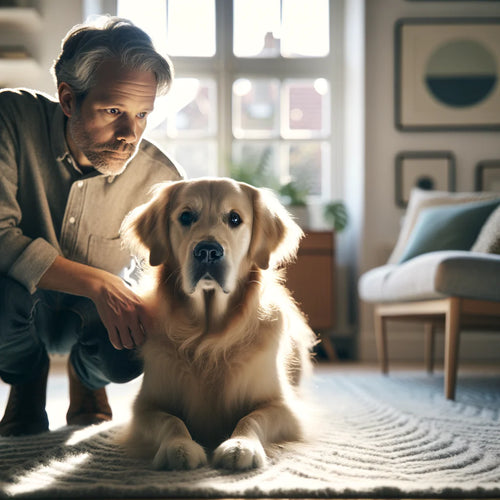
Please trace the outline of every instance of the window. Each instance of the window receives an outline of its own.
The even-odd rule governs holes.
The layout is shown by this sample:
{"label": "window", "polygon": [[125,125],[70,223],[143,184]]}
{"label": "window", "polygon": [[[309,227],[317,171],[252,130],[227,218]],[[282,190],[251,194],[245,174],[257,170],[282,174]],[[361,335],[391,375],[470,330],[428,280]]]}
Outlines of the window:
{"label": "window", "polygon": [[149,33],[158,49],[172,57],[176,75],[173,86],[168,95],[159,99],[148,124],[147,136],[161,145],[185,168],[189,177],[209,175],[230,175],[255,184],[276,188],[293,181],[308,190],[309,196],[321,200],[331,197],[332,151],[335,147],[332,108],[332,83],[335,75],[332,51],[332,0],[148,0],[148,10],[135,0],[118,0],[117,15],[130,19]]}

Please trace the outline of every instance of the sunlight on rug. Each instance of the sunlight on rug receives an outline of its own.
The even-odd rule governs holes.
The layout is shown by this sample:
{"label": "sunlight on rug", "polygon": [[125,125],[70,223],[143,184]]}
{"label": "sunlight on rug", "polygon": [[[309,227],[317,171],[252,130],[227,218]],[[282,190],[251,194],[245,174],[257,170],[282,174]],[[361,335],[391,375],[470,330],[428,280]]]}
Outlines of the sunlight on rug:
{"label": "sunlight on rug", "polygon": [[[117,421],[87,428],[63,426],[67,403],[63,378],[52,381],[50,414],[52,432],[34,437],[0,438],[0,498],[113,497],[321,497],[485,497],[500,496],[500,377],[492,375],[460,375],[456,402],[443,398],[443,375],[428,376],[420,372],[398,372],[386,377],[373,372],[331,373],[320,372],[315,375],[312,386],[319,409],[316,423],[317,435],[311,442],[279,446],[264,469],[235,474],[217,470],[207,466],[194,471],[155,471],[148,462],[128,458],[116,444],[118,432],[130,414],[130,405],[139,383],[109,388],[109,393]],[[5,386],[0,386],[0,399],[6,394]],[[56,412],[62,419],[62,426],[57,427]],[[56,385],[62,392],[52,396]]]}

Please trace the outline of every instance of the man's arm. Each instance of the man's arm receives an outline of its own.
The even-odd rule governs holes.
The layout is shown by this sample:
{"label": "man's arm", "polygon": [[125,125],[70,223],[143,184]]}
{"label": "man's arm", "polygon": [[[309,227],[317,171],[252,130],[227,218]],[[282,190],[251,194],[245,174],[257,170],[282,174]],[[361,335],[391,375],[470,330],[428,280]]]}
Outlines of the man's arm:
{"label": "man's arm", "polygon": [[121,278],[105,271],[72,261],[60,256],[58,256],[41,278],[38,284],[39,288],[47,289],[90,298],[96,306],[99,315],[108,332],[109,338],[113,346],[117,349],[131,349],[142,344],[144,340],[144,332],[148,330],[149,318],[148,312],[140,298],[127,286]]}

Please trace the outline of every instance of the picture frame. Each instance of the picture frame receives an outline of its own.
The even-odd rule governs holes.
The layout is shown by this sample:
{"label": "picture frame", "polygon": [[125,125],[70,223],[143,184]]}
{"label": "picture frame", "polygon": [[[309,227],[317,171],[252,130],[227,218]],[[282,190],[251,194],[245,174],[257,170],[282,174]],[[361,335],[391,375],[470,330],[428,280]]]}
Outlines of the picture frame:
{"label": "picture frame", "polygon": [[402,131],[465,130],[500,130],[500,18],[440,18],[424,19],[420,18],[400,19],[395,23],[395,127]]}
{"label": "picture frame", "polygon": [[487,191],[500,193],[500,159],[496,160],[485,160],[478,163],[475,170],[475,191]]}
{"label": "picture frame", "polygon": [[452,152],[446,151],[404,151],[396,154],[395,165],[395,199],[396,203],[399,207],[406,208],[413,188],[417,187],[421,189],[445,191],[455,192],[455,158]]}

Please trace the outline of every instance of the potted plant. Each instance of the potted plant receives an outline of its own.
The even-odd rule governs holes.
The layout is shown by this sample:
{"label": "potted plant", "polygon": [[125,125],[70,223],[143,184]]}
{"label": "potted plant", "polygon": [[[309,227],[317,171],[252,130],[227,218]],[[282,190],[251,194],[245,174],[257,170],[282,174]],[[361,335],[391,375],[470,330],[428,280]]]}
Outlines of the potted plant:
{"label": "potted plant", "polygon": [[246,183],[256,187],[267,187],[275,189],[278,183],[274,174],[269,166],[269,160],[271,152],[270,148],[265,148],[259,158],[246,156],[246,159],[237,163],[231,163],[230,165],[229,176],[237,181]]}
{"label": "potted plant", "polygon": [[290,181],[290,182],[280,187],[279,192],[283,202],[287,207],[299,226],[307,229],[310,223],[309,216],[309,212],[307,204],[307,197],[310,190],[306,187],[301,187],[296,181]]}
{"label": "potted plant", "polygon": [[335,232],[341,233],[347,226],[349,221],[347,209],[343,201],[333,201],[324,206],[323,213],[325,220],[331,224]]}

